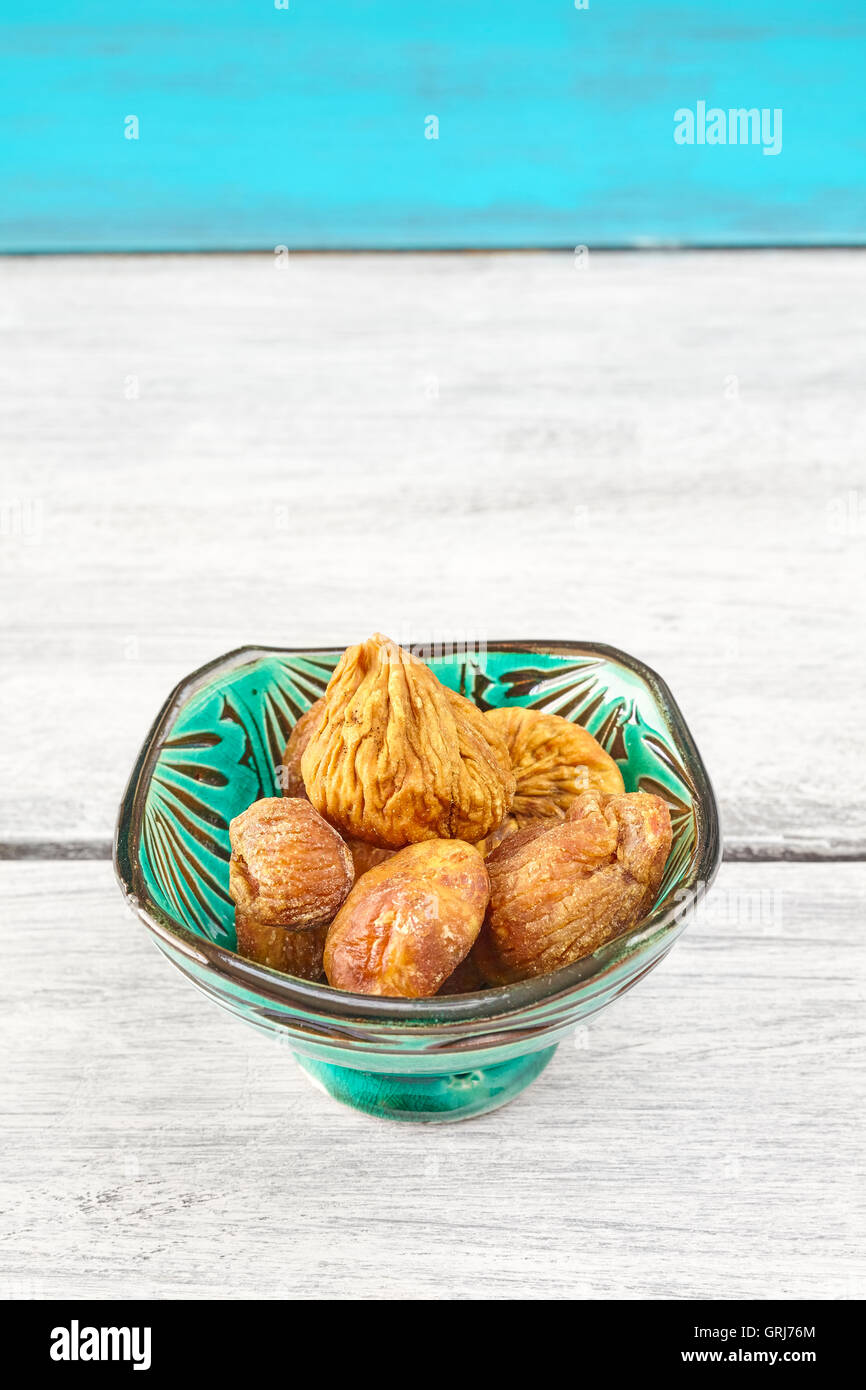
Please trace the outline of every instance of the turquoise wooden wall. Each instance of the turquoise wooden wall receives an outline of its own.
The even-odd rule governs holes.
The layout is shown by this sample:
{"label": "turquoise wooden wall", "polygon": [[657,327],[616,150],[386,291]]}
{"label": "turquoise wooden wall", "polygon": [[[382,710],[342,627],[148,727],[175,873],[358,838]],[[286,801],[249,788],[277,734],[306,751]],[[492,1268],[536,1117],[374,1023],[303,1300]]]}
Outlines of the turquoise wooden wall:
{"label": "turquoise wooden wall", "polygon": [[[861,0],[590,1],[578,10],[572,0],[299,0],[156,0],[81,0],[53,5],[0,0],[4,28],[0,80],[0,249],[15,251],[343,247],[403,247],[858,243],[866,230],[866,4]],[[674,112],[713,106],[782,109],[782,150],[774,156],[753,145],[680,145],[674,141]],[[138,119],[138,139],[125,138],[131,115]]]}

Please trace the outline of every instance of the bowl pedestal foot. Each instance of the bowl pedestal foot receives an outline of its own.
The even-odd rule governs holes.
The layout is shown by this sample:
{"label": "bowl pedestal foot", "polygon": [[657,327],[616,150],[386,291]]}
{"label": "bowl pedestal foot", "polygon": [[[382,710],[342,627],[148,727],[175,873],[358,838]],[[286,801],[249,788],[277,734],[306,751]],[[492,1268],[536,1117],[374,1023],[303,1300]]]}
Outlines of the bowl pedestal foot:
{"label": "bowl pedestal foot", "polygon": [[336,1100],[373,1117],[401,1122],[442,1123],[456,1122],[484,1114],[508,1103],[536,1078],[547,1065],[556,1050],[553,1046],[496,1065],[440,1075],[408,1075],[370,1072],[332,1065],[295,1053],[295,1059],[311,1082]]}

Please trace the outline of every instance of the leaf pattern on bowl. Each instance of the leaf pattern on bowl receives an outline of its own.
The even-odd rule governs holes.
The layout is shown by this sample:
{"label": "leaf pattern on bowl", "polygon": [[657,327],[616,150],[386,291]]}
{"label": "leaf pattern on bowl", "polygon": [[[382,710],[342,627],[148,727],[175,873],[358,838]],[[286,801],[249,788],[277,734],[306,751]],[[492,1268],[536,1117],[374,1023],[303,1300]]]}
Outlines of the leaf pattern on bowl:
{"label": "leaf pattern on bowl", "polygon": [[279,770],[288,733],[299,716],[323,693],[334,665],[317,659],[268,658],[236,668],[200,690],[179,711],[169,736],[163,744],[151,777],[142,820],[141,869],[155,900],[192,931],[234,948],[234,908],[228,892],[229,821],[254,800],[280,793]]}

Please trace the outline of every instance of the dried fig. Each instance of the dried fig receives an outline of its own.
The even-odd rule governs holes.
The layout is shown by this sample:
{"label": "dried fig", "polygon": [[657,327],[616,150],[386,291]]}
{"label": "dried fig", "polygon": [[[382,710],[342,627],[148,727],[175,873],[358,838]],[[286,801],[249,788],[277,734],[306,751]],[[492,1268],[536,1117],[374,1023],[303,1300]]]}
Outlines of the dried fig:
{"label": "dried fig", "polygon": [[553,971],[595,951],[600,945],[637,924],[649,912],[660,884],[671,845],[670,816],[666,805],[658,796],[642,793],[609,795],[589,791],[576,797],[563,821],[531,823],[505,841],[486,860],[491,886],[489,909],[472,957],[489,984],[502,984]]}
{"label": "dried fig", "polygon": [[390,858],[396,851],[380,848],[367,842],[351,837],[346,837],[345,842],[351,853],[356,880],[370,869]]}
{"label": "dried fig", "polygon": [[510,806],[514,785],[506,744],[497,730],[472,703],[443,686],[424,663],[380,634],[344,652],[326,691],[324,715],[302,755],[302,774],[311,803],[344,834],[394,849],[431,838],[458,838],[476,842],[502,821]]}
{"label": "dried fig", "polygon": [[232,852],[230,863],[230,891],[238,913],[262,926],[301,930],[320,927],[330,922],[352,886],[354,873],[350,852],[339,835],[306,800],[298,798],[266,798],[256,802],[229,823]]}
{"label": "dried fig", "polygon": [[462,961],[440,987],[438,991],[438,996],[443,996],[476,992],[485,988],[485,982],[482,978],[472,952]]}
{"label": "dried fig", "polygon": [[624,792],[623,779],[617,764],[586,729],[559,716],[523,707],[516,706],[488,711],[485,717],[503,737],[508,748],[516,783],[512,812],[521,826],[535,819],[561,819],[579,793],[591,790],[612,794]]}
{"label": "dried fig", "polygon": [[284,751],[281,773],[282,778],[281,785],[284,796],[291,797],[306,797],[306,792],[301,771],[301,757],[322,715],[324,708],[324,696],[314,702],[304,714],[298,719],[291,732]]}
{"label": "dried fig", "polygon": [[236,908],[235,918],[238,952],[247,958],[281,971],[316,982],[323,979],[323,952],[329,924],[302,930],[298,930],[264,923]]}
{"label": "dried fig", "polygon": [[472,846],[457,840],[435,839],[413,844],[362,875],[331,925],[325,946],[324,967],[330,984],[357,993],[403,997],[433,997],[471,949],[480,929],[488,899],[488,877],[482,858]]}
{"label": "dried fig", "polygon": [[509,813],[501,823],[482,840],[476,842],[475,847],[485,858],[506,839],[521,828],[514,814]]}

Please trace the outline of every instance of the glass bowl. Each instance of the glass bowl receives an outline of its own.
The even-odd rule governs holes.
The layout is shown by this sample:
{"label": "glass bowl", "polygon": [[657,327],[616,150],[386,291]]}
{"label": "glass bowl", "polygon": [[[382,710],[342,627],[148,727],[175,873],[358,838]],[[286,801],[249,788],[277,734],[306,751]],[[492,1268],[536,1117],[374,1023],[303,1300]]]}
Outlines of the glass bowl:
{"label": "glass bowl", "polygon": [[486,708],[520,704],[559,714],[585,726],[619,763],[627,790],[649,790],[663,796],[671,811],[674,844],[654,908],[644,922],[591,955],[554,973],[486,991],[425,999],[399,999],[350,994],[283,974],[238,956],[228,887],[229,821],[257,798],[278,794],[283,750],[293,723],[323,692],[341,652],[331,648],[299,650],[245,647],[221,657],[186,677],[170,695],[138,754],[119,812],[114,855],[115,871],[125,896],[165,956],[209,997],[247,1022],[281,1034],[308,1076],[334,1097],[368,1114],[403,1121],[448,1121],[481,1114],[509,1101],[540,1073],[559,1044],[580,1022],[630,988],[668,952],[714,877],[722,855],[717,804],[698,750],[666,684],[641,662],[613,648],[593,643],[502,641],[467,647],[414,648],[432,667],[441,681]]}

